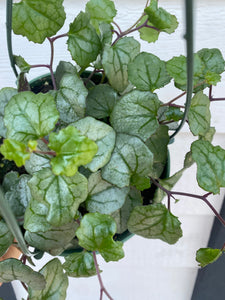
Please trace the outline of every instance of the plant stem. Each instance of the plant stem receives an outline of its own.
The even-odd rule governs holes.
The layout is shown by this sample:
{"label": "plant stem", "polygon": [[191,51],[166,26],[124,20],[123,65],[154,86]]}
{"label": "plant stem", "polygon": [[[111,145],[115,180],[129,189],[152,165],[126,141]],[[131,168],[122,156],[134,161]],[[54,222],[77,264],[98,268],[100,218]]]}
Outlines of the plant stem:
{"label": "plant stem", "polygon": [[177,96],[168,102],[166,103],[164,103],[160,106],[171,106],[171,104],[186,94],[186,91],[182,93]]}
{"label": "plant stem", "polygon": [[51,38],[51,41],[54,42],[58,39],[63,37],[67,37],[68,35],[68,33],[64,33],[66,34],[62,34]]}
{"label": "plant stem", "polygon": [[172,197],[174,199],[175,199],[174,195],[177,195],[189,197],[199,199],[205,202],[208,206],[213,212],[219,221],[225,226],[225,221],[222,217],[208,200],[207,197],[213,193],[209,193],[202,195],[198,195],[190,193],[182,192],[170,191],[165,188],[164,187],[160,185],[158,181],[152,178],[151,179],[152,181],[155,185],[166,193],[168,197],[168,199]]}
{"label": "plant stem", "polygon": [[96,270],[98,279],[100,286],[100,300],[104,299],[103,298],[103,293],[105,293],[107,297],[111,300],[113,300],[113,299],[108,292],[104,286],[100,273],[100,272],[97,261],[96,253],[97,252],[93,251],[93,257]]}
{"label": "plant stem", "polygon": [[32,152],[34,153],[46,155],[56,156],[56,152],[54,151],[44,151],[36,150]]}
{"label": "plant stem", "polygon": [[51,75],[52,82],[54,90],[57,90],[56,83],[54,75],[53,68],[54,52],[54,40],[52,38],[48,38],[50,45],[51,50],[51,54],[49,68]]}
{"label": "plant stem", "polygon": [[37,64],[33,65],[30,65],[30,68],[37,68],[44,67],[50,69],[50,65],[46,64]]}

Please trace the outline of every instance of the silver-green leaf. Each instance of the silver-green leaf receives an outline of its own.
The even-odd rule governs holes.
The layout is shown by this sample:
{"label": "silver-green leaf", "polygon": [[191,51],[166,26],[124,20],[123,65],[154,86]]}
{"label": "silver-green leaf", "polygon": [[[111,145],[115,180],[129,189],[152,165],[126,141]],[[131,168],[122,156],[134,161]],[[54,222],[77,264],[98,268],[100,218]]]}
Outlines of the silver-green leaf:
{"label": "silver-green leaf", "polygon": [[62,265],[59,259],[55,258],[54,259],[50,261],[39,271],[45,279],[46,281],[46,286],[44,289],[40,290],[36,290],[32,288],[29,288],[28,293],[29,291],[29,299],[32,300],[44,300],[42,299],[51,300],[65,300],[66,298],[66,292],[68,285],[68,278],[66,274],[64,273]]}
{"label": "silver-green leaf", "polygon": [[192,153],[192,157],[197,164],[197,178],[199,186],[205,190],[214,194],[218,194],[221,187],[225,187],[225,150],[218,146],[213,146],[209,141],[199,140],[192,143],[191,149]]}
{"label": "silver-green leaf", "polygon": [[6,224],[2,218],[0,221],[0,258],[6,252],[9,247],[13,242],[14,237],[13,236],[11,232]]}
{"label": "silver-green leaf", "polygon": [[147,238],[156,239],[160,239],[170,244],[175,244],[179,239],[182,235],[182,231],[180,225],[181,224],[177,217],[176,217],[162,204],[151,204],[153,205],[141,206],[136,206],[133,210],[130,216],[128,223],[128,230],[133,233],[141,236]]}
{"label": "silver-green leaf", "polygon": [[47,220],[51,225],[56,226],[61,226],[71,222],[74,218],[77,212],[80,203],[84,202],[87,196],[87,179],[83,175],[78,172],[72,177],[62,176],[57,176],[52,173],[51,169],[46,168],[42,170],[35,173],[33,177],[29,182],[29,186],[31,191],[32,197],[38,201],[44,202],[49,208],[47,216]]}
{"label": "silver-green leaf", "polygon": [[130,37],[125,37],[120,39],[117,43],[112,46],[107,44],[103,52],[102,63],[107,77],[112,87],[119,92],[123,92],[127,88],[129,84],[128,77],[128,65],[136,56],[140,50],[140,45],[134,38]]}
{"label": "silver-green leaf", "polygon": [[56,95],[56,102],[57,108],[60,114],[60,119],[67,124],[75,121],[83,117],[84,117],[86,104],[86,99],[88,92],[83,83],[80,77],[75,73],[66,73],[61,79],[59,85],[59,89]]}
{"label": "silver-green leaf", "polygon": [[18,93],[17,90],[18,89],[10,88],[7,87],[0,90],[0,136],[4,137],[5,139],[6,135],[6,132],[7,130],[4,124],[3,117],[4,119],[4,113],[5,107],[11,98]]}
{"label": "silver-green leaf", "polygon": [[193,134],[196,135],[203,135],[207,133],[210,127],[210,122],[211,116],[209,107],[210,105],[210,101],[208,97],[201,91],[194,95],[194,96],[191,101],[191,104],[190,109],[188,115],[188,123]]}
{"label": "silver-green leaf", "polygon": [[76,18],[72,24],[71,22],[68,37],[69,35],[68,42],[68,48],[74,61],[81,67],[84,68],[88,66],[92,62],[96,59],[101,49],[101,43],[99,38],[94,27],[90,23],[90,18],[88,14],[81,11],[80,14]]}
{"label": "silver-green leaf", "polygon": [[[126,199],[129,189],[128,187],[120,188],[113,186],[102,180],[100,173],[96,173],[92,173],[88,180],[89,182],[89,186],[92,185],[92,190],[91,190],[86,202],[86,206],[89,212],[98,212],[104,214],[110,214],[119,209],[122,207]],[[93,187],[93,180],[95,182]]]}
{"label": "silver-green leaf", "polygon": [[151,172],[153,163],[153,154],[143,142],[137,137],[125,134],[117,134],[116,144],[113,153],[109,162],[102,170],[102,177],[107,181],[121,188],[129,185],[131,176],[137,174],[143,176],[147,176]]}
{"label": "silver-green leaf", "polygon": [[20,281],[25,283],[30,287],[35,290],[39,290],[44,289],[46,284],[44,276],[38,272],[32,270],[29,266],[25,265],[19,260],[12,258],[10,258],[0,262],[0,281],[3,282],[9,282],[15,280],[20,280]]}
{"label": "silver-green leaf", "polygon": [[78,253],[72,253],[65,257],[65,264],[64,262],[63,267],[65,270],[67,275],[71,277],[89,277],[95,275],[96,275],[96,270],[93,257],[93,254],[88,252],[82,251],[84,252]]}
{"label": "silver-green leaf", "polygon": [[97,144],[98,150],[91,162],[86,165],[92,172],[95,172],[102,167],[107,164],[110,159],[112,152],[114,148],[116,135],[115,136],[115,132],[112,127],[106,124],[91,117],[86,117],[72,124],[81,132],[81,134],[86,136],[92,140]]}
{"label": "silver-green leaf", "polygon": [[48,135],[54,128],[59,116],[55,103],[54,99],[51,95],[39,93],[37,95],[31,92],[21,92],[12,97],[5,108],[5,112],[4,121],[7,128],[7,138],[15,139],[17,141],[26,143],[30,140],[35,140],[41,137]]}
{"label": "silver-green leaf", "polygon": [[112,125],[116,132],[125,133],[137,136],[146,141],[157,129],[159,125],[157,117],[158,110],[160,106],[160,102],[158,99],[157,95],[151,92],[135,90],[123,96],[116,104],[112,112],[110,120]]}
{"label": "silver-green leaf", "polygon": [[46,37],[50,37],[58,32],[63,25],[66,17],[62,3],[63,3],[63,0],[47,0],[49,1],[41,0],[37,1],[33,0],[23,0],[18,3],[14,3],[13,8],[12,26],[14,33],[19,35],[26,36],[28,40],[32,41],[36,43],[43,43]]}
{"label": "silver-green leaf", "polygon": [[162,87],[166,85],[170,82],[171,78],[166,70],[166,66],[165,62],[161,60],[156,56],[150,53],[143,52],[138,55],[135,58],[128,66],[128,77],[132,84],[137,87],[137,89],[144,91],[153,91]]}

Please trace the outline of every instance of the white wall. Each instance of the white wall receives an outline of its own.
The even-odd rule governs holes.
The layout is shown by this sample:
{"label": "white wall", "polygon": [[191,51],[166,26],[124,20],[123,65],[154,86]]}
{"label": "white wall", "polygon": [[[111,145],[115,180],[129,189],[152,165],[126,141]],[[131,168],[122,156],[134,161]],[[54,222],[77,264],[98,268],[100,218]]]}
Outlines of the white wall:
{"label": "white wall", "polygon": [[[190,300],[191,295],[198,267],[194,257],[196,249],[206,246],[213,220],[213,216],[210,210],[199,199],[182,199],[176,204],[172,205],[172,212],[177,215],[182,223],[184,236],[176,245],[170,246],[158,240],[148,240],[136,236],[124,244],[126,257],[118,263],[106,263],[99,258],[100,268],[105,271],[102,274],[106,286],[116,300],[165,300]],[[225,31],[225,4],[223,0],[208,1],[210,0],[198,0],[195,4],[195,18],[196,22],[195,39],[195,50],[205,47],[211,48],[219,46],[225,58],[225,45],[224,41]],[[183,14],[183,1],[179,0],[160,1],[160,6],[164,7],[172,13],[176,14],[181,25],[174,35],[162,34],[158,42],[154,44],[142,43],[142,51],[151,51],[162,59],[167,60],[173,56],[185,53]],[[9,66],[4,32],[5,14],[5,1],[0,0],[0,88],[7,86],[15,86],[15,78]],[[67,300],[77,299],[82,300],[88,300],[99,299],[98,279],[94,277],[89,279],[71,279]],[[21,54],[32,64],[48,62],[49,58],[48,51],[48,43],[34,48],[33,44],[20,37],[14,37],[13,44],[15,54]],[[133,16],[141,14],[142,9],[145,4],[145,0],[115,0],[119,13],[117,22],[125,29],[137,18]],[[182,165],[184,155],[189,149],[189,143],[192,139],[185,127],[177,138],[175,143],[170,146],[171,158],[171,173],[177,171]],[[219,144],[225,148],[225,139],[224,124],[225,106],[223,102],[212,104],[213,114],[212,125],[216,126],[218,133],[215,137],[214,144]],[[194,166],[187,171],[181,181],[176,185],[175,190],[197,193],[203,193],[195,184]],[[71,22],[73,18],[72,15],[83,9],[87,1],[73,0],[65,0],[65,6]],[[55,56],[57,62],[61,59],[70,59],[65,48],[59,40]],[[161,99],[169,100],[176,94],[172,85],[160,94]],[[224,80],[214,91],[214,95],[220,97],[225,96],[225,85]],[[219,210],[224,193],[223,189],[220,196],[213,197],[212,201]],[[22,292],[18,283],[14,284],[19,299],[21,299]],[[33,78],[44,71],[37,68],[29,77]]]}

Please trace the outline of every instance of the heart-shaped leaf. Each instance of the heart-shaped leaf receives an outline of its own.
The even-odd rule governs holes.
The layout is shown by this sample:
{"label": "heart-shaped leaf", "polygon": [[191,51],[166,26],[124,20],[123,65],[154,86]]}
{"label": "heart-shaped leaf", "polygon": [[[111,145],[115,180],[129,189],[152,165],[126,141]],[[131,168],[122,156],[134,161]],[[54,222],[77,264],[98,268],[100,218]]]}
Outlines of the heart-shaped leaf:
{"label": "heart-shaped leaf", "polygon": [[66,73],[61,79],[59,85],[59,89],[56,95],[56,102],[57,108],[60,114],[60,119],[67,124],[68,124],[77,120],[80,118],[84,117],[86,103],[86,99],[88,92],[83,83],[80,77],[75,73]]}
{"label": "heart-shaped leaf", "polygon": [[191,101],[191,103],[188,115],[188,123],[193,134],[196,135],[204,135],[209,130],[210,126],[210,122],[211,116],[209,107],[210,105],[210,101],[208,97],[201,91],[194,95],[194,96]]}
{"label": "heart-shaped leaf", "polygon": [[129,189],[128,187],[120,188],[111,185],[104,181],[101,177],[100,172],[96,173],[92,173],[88,180],[89,182],[89,190],[92,185],[92,187],[86,202],[86,206],[89,212],[98,212],[104,214],[110,214],[115,211],[121,208],[123,205],[127,196]]}
{"label": "heart-shaped leaf", "polygon": [[99,84],[101,85],[97,85],[92,89],[90,90],[86,100],[86,115],[91,116],[95,118],[100,119],[107,117],[110,115],[116,102],[117,98],[117,94],[115,90],[110,86],[106,84]]}
{"label": "heart-shaped leaf", "polygon": [[54,128],[59,116],[55,103],[54,99],[51,95],[39,93],[40,94],[35,94],[31,92],[21,92],[13,96],[5,108],[5,112],[4,121],[7,128],[7,138],[14,139],[20,142],[26,143],[30,140],[35,140],[41,137],[48,135]]}
{"label": "heart-shaped leaf", "polygon": [[47,218],[46,218],[49,223],[54,226],[61,226],[71,222],[74,218],[77,212],[80,203],[84,202],[87,196],[87,179],[83,175],[78,172],[72,177],[62,176],[57,176],[52,173],[51,169],[46,168],[38,172],[37,171],[29,182],[29,186],[31,191],[32,197],[36,200],[40,202],[44,202],[48,208]]}
{"label": "heart-shaped leaf", "polygon": [[39,271],[45,279],[46,280],[46,284],[45,288],[41,290],[37,290],[33,288],[29,288],[28,293],[29,291],[29,299],[31,300],[56,299],[65,300],[66,298],[66,292],[68,285],[68,279],[67,275],[63,272],[63,268],[61,263],[58,258],[54,258],[54,259],[50,261]]}
{"label": "heart-shaped leaf", "polygon": [[20,280],[20,281],[25,283],[30,287],[35,290],[37,290],[44,289],[46,284],[44,276],[38,272],[33,271],[29,266],[25,265],[19,260],[13,258],[9,258],[0,262],[0,281],[3,282],[9,282],[15,280]]}
{"label": "heart-shaped leaf", "polygon": [[88,12],[90,16],[92,21],[94,21],[98,23],[104,22],[107,23],[111,23],[116,15],[116,11],[117,12],[115,8],[114,2],[110,0],[91,0],[87,2],[86,7],[86,12]]}
{"label": "heart-shaped leaf", "polygon": [[18,3],[14,3],[13,8],[12,26],[14,33],[19,35],[26,36],[28,40],[32,41],[36,43],[43,43],[46,37],[50,37],[58,32],[58,31],[63,25],[66,17],[63,6],[62,4],[63,0],[47,0],[49,1],[41,0],[37,1],[33,0],[27,0],[25,1],[21,1]]}
{"label": "heart-shaped leaf", "polygon": [[170,82],[171,78],[166,70],[166,66],[165,62],[161,60],[156,56],[150,53],[143,52],[138,55],[135,58],[128,66],[128,77],[132,84],[137,87],[137,89],[144,91],[153,91],[162,87],[166,85]]}
{"label": "heart-shaped leaf", "polygon": [[116,224],[112,217],[108,215],[97,213],[88,213],[82,218],[79,229],[77,229],[76,234],[79,240],[79,244],[84,248],[90,251],[98,251],[103,257],[107,262],[121,259],[124,255],[121,242],[114,242],[113,237],[116,232]]}
{"label": "heart-shaped leaf", "polygon": [[209,141],[199,140],[192,143],[191,149],[192,153],[192,157],[197,164],[197,176],[198,184],[205,190],[214,194],[220,193],[220,187],[225,187],[225,175],[224,171],[225,165],[225,150],[218,146],[213,146]]}
{"label": "heart-shaped leaf", "polygon": [[147,176],[151,172],[153,163],[153,154],[143,142],[137,137],[129,135],[123,134],[117,134],[116,144],[113,153],[109,162],[102,170],[102,177],[109,182],[116,185],[121,188],[129,185],[131,176],[135,174],[142,176]]}
{"label": "heart-shaped leaf", "polygon": [[96,59],[101,49],[101,45],[100,40],[94,28],[90,23],[90,17],[87,13],[81,12],[76,18],[72,24],[71,22],[68,37],[69,35],[68,42],[68,48],[71,54],[73,59],[80,67],[84,68],[88,66],[92,62]]}
{"label": "heart-shaped leaf", "polygon": [[128,223],[128,230],[133,233],[141,236],[147,238],[160,239],[170,244],[175,244],[182,235],[182,232],[178,218],[173,215],[163,204],[151,204],[153,205],[141,206],[136,206],[131,213]]}
{"label": "heart-shaped leaf", "polygon": [[116,132],[131,134],[139,137],[145,141],[155,132],[159,125],[157,120],[157,116],[158,110],[160,106],[160,102],[158,99],[157,95],[150,92],[147,92],[135,90],[123,96],[116,104],[111,115],[110,121],[112,125]]}
{"label": "heart-shaped leaf", "polygon": [[30,175],[24,174],[20,176],[17,172],[10,172],[5,175],[2,186],[5,194],[5,198],[8,202],[14,214],[17,218],[23,218],[24,213],[29,202],[31,197],[30,192],[30,190],[27,184],[31,177]]}
{"label": "heart-shaped leaf", "polygon": [[112,46],[110,45],[106,45],[103,52],[102,63],[107,77],[112,87],[119,92],[123,92],[127,88],[129,84],[128,77],[128,65],[135,57],[139,53],[140,49],[140,45],[134,38],[130,37],[125,37],[120,39],[117,43]]}
{"label": "heart-shaped leaf", "polygon": [[96,270],[93,257],[93,254],[88,252],[82,251],[84,252],[78,253],[73,253],[65,257],[65,262],[63,265],[63,267],[68,275],[68,276],[73,277],[89,277],[95,275],[96,275]]}

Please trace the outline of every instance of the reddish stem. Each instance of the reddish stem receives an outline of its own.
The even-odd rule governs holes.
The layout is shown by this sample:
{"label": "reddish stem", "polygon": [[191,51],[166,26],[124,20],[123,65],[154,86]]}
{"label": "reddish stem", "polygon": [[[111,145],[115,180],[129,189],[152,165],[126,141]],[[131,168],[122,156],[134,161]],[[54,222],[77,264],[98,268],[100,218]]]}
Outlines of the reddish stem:
{"label": "reddish stem", "polygon": [[113,299],[108,292],[104,286],[100,273],[100,272],[97,261],[96,253],[97,252],[93,251],[93,257],[96,270],[98,279],[100,286],[100,300],[104,299],[103,298],[103,293],[105,293],[107,297],[111,300],[113,300]]}

